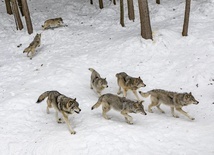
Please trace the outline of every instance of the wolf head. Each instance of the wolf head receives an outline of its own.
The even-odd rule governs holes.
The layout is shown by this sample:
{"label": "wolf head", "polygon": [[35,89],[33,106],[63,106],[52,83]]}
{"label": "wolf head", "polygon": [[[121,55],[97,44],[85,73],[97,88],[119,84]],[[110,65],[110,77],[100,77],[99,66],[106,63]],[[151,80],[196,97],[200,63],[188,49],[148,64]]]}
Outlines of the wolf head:
{"label": "wolf head", "polygon": [[76,97],[75,99],[69,99],[69,100],[66,105],[67,112],[68,111],[71,115],[73,112],[77,112],[75,113],[79,114],[81,110],[79,107],[79,103],[76,101]]}
{"label": "wolf head", "polygon": [[128,84],[129,83],[134,86],[138,88],[145,87],[146,85],[146,83],[145,85],[143,81],[139,76],[138,78],[134,78],[130,79],[126,82]]}
{"label": "wolf head", "polygon": [[197,105],[199,103],[194,97],[191,92],[189,93],[185,93],[183,99],[183,103],[184,105],[195,104]]}
{"label": "wolf head", "polygon": [[103,87],[103,88],[107,88],[108,86],[108,84],[106,78],[101,78],[99,81],[99,85]]}
{"label": "wolf head", "polygon": [[136,113],[140,113],[144,115],[148,115],[147,114],[144,109],[144,107],[142,103],[144,102],[142,101],[138,101],[136,102],[135,102],[133,106],[134,106],[134,112]]}

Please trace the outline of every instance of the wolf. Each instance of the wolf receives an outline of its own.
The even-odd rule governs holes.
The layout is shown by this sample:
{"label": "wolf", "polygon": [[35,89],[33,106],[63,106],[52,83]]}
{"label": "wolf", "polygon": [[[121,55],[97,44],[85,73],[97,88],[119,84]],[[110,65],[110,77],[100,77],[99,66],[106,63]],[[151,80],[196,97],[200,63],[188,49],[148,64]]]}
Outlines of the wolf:
{"label": "wolf", "polygon": [[91,110],[92,110],[99,107],[102,103],[102,115],[106,120],[110,119],[106,114],[111,108],[115,109],[115,110],[120,112],[125,118],[126,122],[129,124],[133,124],[132,117],[127,113],[140,113],[144,115],[146,115],[146,113],[144,110],[143,101],[137,101],[137,102],[124,98],[126,97],[122,97],[112,94],[108,93],[99,97],[99,98],[96,104],[92,106]]}
{"label": "wolf", "polygon": [[[80,113],[81,109],[79,108],[79,104],[76,100],[76,98],[73,99],[65,96],[57,91],[53,91],[55,90],[51,91],[47,91],[41,94],[38,99],[36,103],[40,103],[41,102],[47,97],[47,108],[46,110],[49,115],[49,108],[53,108],[52,107],[56,110],[56,120],[58,123],[62,123],[65,121],[68,127],[71,134],[76,134],[76,131],[73,130],[69,122],[68,117],[69,115],[74,113],[74,112],[78,114]],[[64,121],[60,118],[58,117],[58,113],[62,113],[62,114]]]}
{"label": "wolf", "polygon": [[188,113],[184,111],[183,112],[182,107],[185,106],[192,104],[196,104],[197,105],[199,103],[194,97],[191,92],[189,93],[181,93],[173,92],[159,89],[155,89],[144,93],[140,91],[139,90],[139,94],[144,97],[148,97],[150,94],[151,103],[148,107],[148,111],[151,113],[153,112],[151,108],[155,106],[157,107],[160,112],[165,113],[160,107],[161,103],[171,107],[171,113],[173,117],[178,118],[179,116],[174,113],[174,109],[175,109],[179,112],[187,117],[191,120],[192,120],[196,119],[187,114]]}
{"label": "wolf", "polygon": [[102,90],[103,90],[108,87],[108,84],[106,78],[101,78],[100,74],[95,70],[93,68],[89,68],[89,70],[93,73],[91,73],[90,88],[95,90],[100,97],[101,95]]}
{"label": "wolf", "polygon": [[34,38],[34,39],[26,49],[25,47],[25,51],[24,49],[23,53],[27,53],[27,55],[28,57],[30,52],[31,54],[30,58],[31,60],[33,56],[37,47],[40,47],[41,43],[41,33],[39,34],[37,33],[35,37]]}
{"label": "wolf", "polygon": [[138,78],[132,77],[128,75],[124,72],[121,72],[116,74],[118,86],[119,86],[119,89],[117,93],[118,95],[122,93],[121,88],[122,86],[123,90],[123,96],[125,97],[127,96],[127,92],[128,90],[132,90],[132,91],[138,100],[139,102],[140,100],[140,99],[137,94],[137,89],[139,89],[141,87],[145,87],[146,85],[146,83],[145,85],[143,81],[139,76]]}
{"label": "wolf", "polygon": [[42,25],[43,30],[51,28],[54,28],[62,26],[63,22],[63,20],[60,16],[59,18],[49,19],[44,22],[44,25]]}

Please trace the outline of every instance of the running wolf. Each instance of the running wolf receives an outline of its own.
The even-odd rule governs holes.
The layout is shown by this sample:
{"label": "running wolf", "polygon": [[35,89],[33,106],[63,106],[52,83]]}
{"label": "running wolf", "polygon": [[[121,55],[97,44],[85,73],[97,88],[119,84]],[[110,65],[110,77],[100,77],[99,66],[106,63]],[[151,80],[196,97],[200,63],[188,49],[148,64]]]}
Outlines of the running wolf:
{"label": "running wolf", "polygon": [[100,74],[92,68],[90,68],[88,69],[92,72],[91,75],[90,88],[95,90],[98,94],[100,97],[101,95],[101,91],[106,88],[108,87],[108,82],[107,84],[106,78],[101,78]]}
{"label": "running wolf", "polygon": [[63,22],[63,20],[60,16],[59,18],[49,19],[44,22],[44,25],[42,25],[43,29],[46,30],[44,29],[54,28],[62,26]]}
{"label": "running wolf", "polygon": [[129,124],[133,124],[132,119],[132,117],[127,113],[140,113],[144,115],[146,115],[146,112],[144,111],[144,107],[142,104],[143,101],[137,101],[137,102],[127,99],[124,97],[122,97],[108,93],[109,94],[105,94],[101,96],[100,96],[96,104],[92,106],[91,110],[92,110],[99,107],[102,103],[102,111],[103,109],[102,115],[106,120],[111,119],[105,114],[112,108],[118,111],[124,116],[127,123]]}
{"label": "running wolf", "polygon": [[37,47],[39,47],[41,44],[41,32],[40,34],[36,34],[36,37],[35,35],[34,39],[27,48],[24,48],[26,49],[22,52],[25,53],[27,52],[27,56],[29,56],[30,51],[31,53],[30,59],[32,59],[33,56]]}
{"label": "running wolf", "polygon": [[148,97],[150,94],[151,103],[148,107],[148,111],[152,113],[153,112],[151,108],[155,106],[159,109],[158,110],[164,113],[164,111],[160,108],[160,104],[162,103],[171,107],[171,112],[173,116],[173,117],[178,118],[179,116],[174,113],[174,109],[175,109],[179,112],[187,117],[192,120],[196,119],[192,117],[187,114],[188,113],[184,111],[183,112],[182,107],[185,106],[192,104],[197,104],[199,103],[194,97],[191,92],[189,93],[180,93],[167,91],[159,89],[155,89],[144,93],[140,91],[139,90],[140,95],[144,97]]}
{"label": "running wolf", "polygon": [[127,92],[129,89],[132,90],[132,91],[138,100],[139,102],[140,100],[137,94],[137,89],[141,88],[139,87],[144,87],[146,86],[141,78],[139,76],[138,78],[132,77],[128,75],[124,72],[121,72],[116,74],[118,86],[119,86],[118,95],[122,93],[121,88],[122,86],[123,90],[123,96],[125,97],[127,96]]}
{"label": "running wolf", "polygon": [[[66,96],[62,94],[57,91],[47,91],[43,93],[38,97],[37,103],[38,103],[42,102],[47,96],[47,112],[49,115],[49,108],[53,108],[52,107],[56,110],[56,121],[59,123],[63,123],[65,121],[68,126],[69,130],[71,134],[76,134],[76,133],[72,128],[70,124],[68,119],[68,115],[74,113],[75,111],[78,115],[80,113],[81,109],[79,108],[79,104],[76,100],[76,98],[74,99],[67,97]],[[64,117],[64,121],[60,118],[58,117],[58,112],[62,113],[63,119]]]}

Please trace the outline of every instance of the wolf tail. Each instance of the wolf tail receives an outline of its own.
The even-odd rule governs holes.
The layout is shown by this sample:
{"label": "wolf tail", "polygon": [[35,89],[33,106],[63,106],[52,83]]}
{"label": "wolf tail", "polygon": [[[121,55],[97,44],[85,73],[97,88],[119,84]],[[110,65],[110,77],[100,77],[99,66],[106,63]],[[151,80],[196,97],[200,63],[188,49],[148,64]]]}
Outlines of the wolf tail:
{"label": "wolf tail", "polygon": [[91,72],[96,71],[92,68],[89,68],[89,69]]}
{"label": "wolf tail", "polygon": [[36,103],[40,103],[41,102],[48,96],[50,91],[45,91],[47,92],[42,93],[39,97]]}
{"label": "wolf tail", "polygon": [[150,95],[150,92],[142,93],[144,92],[139,91],[139,93],[141,96],[146,98],[147,97]]}
{"label": "wolf tail", "polygon": [[97,103],[96,103],[91,107],[91,111],[92,110],[99,107],[101,105],[102,101],[102,96],[98,99]]}

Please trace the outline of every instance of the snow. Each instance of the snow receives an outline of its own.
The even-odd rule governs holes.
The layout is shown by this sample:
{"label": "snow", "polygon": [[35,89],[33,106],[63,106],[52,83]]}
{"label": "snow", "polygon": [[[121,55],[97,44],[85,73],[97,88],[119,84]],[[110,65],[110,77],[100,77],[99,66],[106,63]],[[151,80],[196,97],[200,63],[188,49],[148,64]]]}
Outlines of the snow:
{"label": "snow", "polygon": [[[135,22],[129,21],[127,17],[127,8],[124,28],[119,25],[119,3],[115,6],[109,1],[104,1],[104,9],[100,11],[97,0],[93,6],[86,0],[67,0],[61,1],[53,0],[28,1],[34,28],[34,34],[28,35],[25,29],[21,31],[16,31],[13,17],[6,14],[4,2],[0,1],[0,53],[1,57],[0,62],[0,116],[1,120],[0,129],[0,154],[91,154],[95,155],[106,154],[152,154],[164,155],[168,154],[182,155],[203,154],[209,155],[214,154],[214,116],[214,94],[213,90],[214,80],[214,21],[213,0],[193,0],[192,4],[188,37],[181,37],[183,21],[185,1],[172,1],[162,0],[160,5],[155,4],[155,1],[149,1],[150,14],[154,40],[143,40],[140,35],[140,26],[137,0],[135,0],[136,18]],[[89,88],[90,76],[89,66],[96,69],[102,77],[106,77],[110,87],[105,89],[103,93],[116,93],[118,89],[115,74],[122,71],[136,77],[140,76],[147,86],[139,90],[144,91],[158,88],[180,92],[191,92],[200,103],[196,105],[191,105],[183,109],[196,119],[192,121],[179,113],[180,118],[172,118],[169,107],[161,105],[166,113],[162,115],[156,108],[152,114],[147,112],[150,100],[145,98],[144,107],[148,115],[132,114],[134,125],[128,125],[120,113],[112,110],[108,115],[112,119],[107,121],[101,115],[101,108],[91,111],[91,107],[98,99],[97,95]],[[48,90],[57,90],[67,96],[77,99],[82,110],[79,115],[75,114],[70,116],[71,125],[78,134],[70,135],[66,124],[58,124],[55,120],[55,112],[52,108],[50,114],[46,114],[46,103],[35,104],[39,95]],[[36,34],[42,32],[42,43],[31,61],[23,52]],[[42,31],[41,26],[45,20],[53,17],[62,17],[68,26],[50,30]],[[128,91],[128,98],[136,100],[132,93]],[[21,44],[21,48],[16,47]]]}

